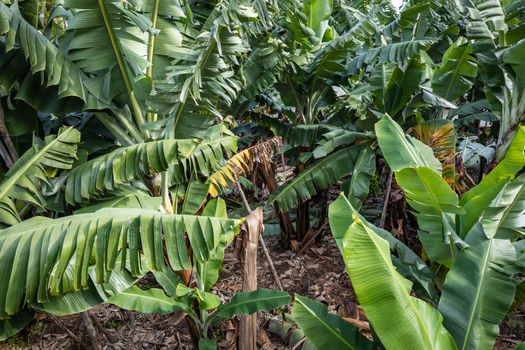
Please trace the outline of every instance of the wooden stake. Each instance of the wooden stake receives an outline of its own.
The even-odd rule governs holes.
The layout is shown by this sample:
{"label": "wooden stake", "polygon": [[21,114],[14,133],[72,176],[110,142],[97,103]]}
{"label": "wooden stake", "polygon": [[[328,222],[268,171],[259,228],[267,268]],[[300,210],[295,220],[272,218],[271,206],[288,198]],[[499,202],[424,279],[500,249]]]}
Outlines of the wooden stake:
{"label": "wooden stake", "polygon": [[[283,288],[276,270],[264,240],[262,236],[262,229],[259,235],[259,240],[260,244],[273,276],[279,290],[283,291]],[[236,185],[246,209],[249,213],[253,213],[250,206],[243,191],[241,186],[237,183]]]}
{"label": "wooden stake", "polygon": [[[263,230],[263,209],[259,207],[246,218],[245,229],[243,240],[243,292],[249,292],[257,290],[257,248],[260,234]],[[240,333],[239,346],[240,350],[256,350],[257,328],[257,313],[241,317],[240,326]]]}

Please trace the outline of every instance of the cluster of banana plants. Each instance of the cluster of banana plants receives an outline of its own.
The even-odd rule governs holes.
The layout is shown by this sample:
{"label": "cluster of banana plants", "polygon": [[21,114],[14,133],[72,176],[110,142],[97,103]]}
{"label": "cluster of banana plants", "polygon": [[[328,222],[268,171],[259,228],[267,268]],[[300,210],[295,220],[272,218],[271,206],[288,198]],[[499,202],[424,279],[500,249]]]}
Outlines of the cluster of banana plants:
{"label": "cluster of banana plants", "polygon": [[[215,2],[86,0],[49,1],[31,0],[2,0],[0,7],[0,115],[5,127],[4,117],[11,116],[11,128],[21,121],[34,120],[34,127],[24,131],[31,136],[2,133],[3,142],[0,153],[7,167],[0,185],[0,340],[18,333],[31,322],[35,311],[61,315],[80,313],[107,301],[130,310],[161,313],[184,312],[197,331],[202,348],[214,348],[211,326],[220,319],[286,304],[290,301],[287,293],[260,290],[249,294],[240,294],[225,306],[211,290],[217,280],[225,249],[239,231],[243,218],[228,218],[225,202],[221,198],[212,199],[220,194],[209,178],[224,167],[237,150],[237,138],[230,130],[231,121],[224,115],[244,84],[238,73],[249,49],[249,41],[270,16],[256,1],[225,1]],[[147,273],[152,273],[161,288],[142,289],[135,283]]]}
{"label": "cluster of banana plants", "polygon": [[[466,165],[478,164],[480,154],[487,160],[484,164],[503,159],[518,124],[524,117],[522,64],[523,60],[523,3],[492,0],[466,1],[405,1],[399,9],[389,1],[320,1],[296,2],[295,6],[285,6],[275,19],[278,25],[265,32],[262,40],[252,47],[249,63],[243,66],[243,75],[247,81],[246,87],[234,103],[242,117],[270,130],[284,140],[286,161],[295,168],[295,176],[272,194],[270,201],[282,211],[296,210],[296,239],[301,240],[310,225],[308,206],[312,199],[323,201],[326,190],[349,173],[356,172],[355,165],[360,164],[364,170],[359,172],[365,178],[375,164],[375,153],[362,144],[370,144],[375,139],[374,125],[386,112],[406,130],[426,120],[442,119],[453,120],[455,125],[473,133],[461,144],[464,154],[475,153],[474,159],[466,159]],[[457,186],[465,189],[474,183],[457,179]],[[478,125],[495,124],[494,128],[485,128],[481,133]],[[360,192],[367,194],[354,186],[346,186]],[[449,166],[446,171],[454,172]]]}
{"label": "cluster of banana plants", "polygon": [[390,233],[368,222],[344,193],[331,205],[329,214],[332,233],[342,253],[356,296],[372,327],[375,341],[371,342],[360,336],[355,327],[330,314],[320,305],[306,309],[300,303],[294,306],[295,319],[311,342],[319,348],[360,349],[384,348],[391,349],[492,349],[499,333],[499,326],[516,298],[516,286],[522,278],[525,270],[523,237],[525,225],[525,178],[520,173],[525,165],[525,128],[519,126],[503,160],[478,184],[459,197],[444,177],[443,166],[435,156],[432,148],[404,133],[401,127],[386,114],[375,126],[379,147],[385,159],[394,172],[397,183],[403,190],[406,198],[414,212],[419,227],[418,236],[423,245],[424,256],[418,255]]}

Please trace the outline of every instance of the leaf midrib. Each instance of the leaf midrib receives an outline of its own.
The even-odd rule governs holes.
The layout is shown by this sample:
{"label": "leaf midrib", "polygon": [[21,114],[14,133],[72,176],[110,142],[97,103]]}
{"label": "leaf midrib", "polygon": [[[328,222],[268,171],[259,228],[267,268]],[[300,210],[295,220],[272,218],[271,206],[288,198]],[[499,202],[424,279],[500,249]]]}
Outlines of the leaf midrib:
{"label": "leaf midrib", "polygon": [[[365,225],[361,224],[361,225],[365,230],[376,248],[388,269],[396,282],[398,287],[405,292],[406,290],[403,284],[399,274],[393,265],[391,261],[390,256],[387,257],[382,250],[377,244],[376,236],[382,239],[373,232]],[[423,319],[419,312],[417,307],[408,292],[406,292],[406,298],[418,321],[419,326],[423,330],[422,334],[427,345],[431,346],[432,349],[435,349],[434,344]]]}
{"label": "leaf midrib", "polygon": [[470,309],[471,310],[468,323],[467,324],[465,335],[461,349],[461,350],[465,350],[467,347],[469,338],[473,327],[474,321],[474,315],[478,313],[474,312],[477,310],[477,305],[481,296],[481,293],[484,288],[481,287],[484,285],[487,272],[490,253],[494,239],[490,238],[489,241],[489,245],[485,252],[485,256],[483,258],[482,268],[480,274],[480,279],[474,300]]}
{"label": "leaf midrib", "polygon": [[217,317],[221,317],[220,314],[233,308],[236,308],[240,306],[252,303],[256,303],[260,301],[271,301],[275,300],[288,298],[287,294],[286,295],[278,296],[264,297],[254,298],[235,303],[236,304],[232,303],[228,304],[217,313]]}
{"label": "leaf midrib", "polygon": [[326,330],[327,330],[337,338],[343,343],[347,345],[350,349],[357,350],[359,349],[355,347],[352,344],[347,342],[347,340],[342,337],[339,333],[334,331],[332,327],[326,323],[323,319],[319,318],[316,313],[312,310],[305,304],[298,299],[295,301],[297,302],[303,306],[312,316],[313,317],[320,323],[321,323]]}
{"label": "leaf midrib", "polygon": [[496,228],[496,232],[493,233],[496,234],[507,217],[517,203],[521,201],[521,197],[525,190],[525,184],[522,184],[520,189],[512,202],[507,208],[499,221],[497,226]]}

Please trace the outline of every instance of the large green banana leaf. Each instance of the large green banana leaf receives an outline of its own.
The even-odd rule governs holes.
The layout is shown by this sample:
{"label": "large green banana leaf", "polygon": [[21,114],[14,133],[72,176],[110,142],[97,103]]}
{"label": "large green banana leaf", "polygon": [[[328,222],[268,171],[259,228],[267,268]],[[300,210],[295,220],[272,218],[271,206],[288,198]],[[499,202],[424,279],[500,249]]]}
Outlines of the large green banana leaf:
{"label": "large green banana leaf", "polygon": [[328,25],[330,17],[333,7],[333,0],[311,0],[306,2],[305,3],[305,9],[308,14],[308,19],[307,23],[308,27],[314,31],[315,35],[321,42]]}
{"label": "large green banana leaf", "polygon": [[326,124],[302,124],[296,125],[284,123],[280,119],[264,115],[253,114],[250,118],[258,124],[271,130],[275,136],[279,136],[288,143],[295,146],[300,146],[313,147],[319,140],[322,136],[334,131],[338,134],[331,134],[334,136],[341,136],[341,134],[346,135],[347,130],[338,131],[339,128]]}
{"label": "large green banana leaf", "polygon": [[434,41],[430,39],[424,39],[420,40],[415,40],[392,43],[382,46],[369,49],[353,58],[349,65],[349,74],[355,74],[365,65],[378,63],[397,63],[402,64],[409,58],[410,58],[420,51],[425,49],[432,45]]}
{"label": "large green banana leaf", "polygon": [[34,146],[24,153],[5,175],[4,179],[0,185],[0,222],[7,225],[12,225],[18,223],[20,219],[13,200],[19,200],[42,207],[45,205],[45,200],[42,195],[42,183],[47,182],[50,175],[49,170],[56,171],[56,169],[70,169],[76,157],[78,143],[80,142],[80,134],[76,129],[70,128],[62,128],[57,136],[52,135],[47,137],[43,141],[35,140]]}
{"label": "large green banana leaf", "polygon": [[336,150],[337,148],[353,144],[358,144],[363,143],[372,138],[369,134],[361,132],[352,131],[341,128],[337,128],[332,131],[319,135],[319,140],[317,140],[318,146],[314,149],[313,154],[314,158],[317,159],[324,157]]}
{"label": "large green banana leaf", "polygon": [[[3,73],[8,72],[0,77],[0,84],[8,91],[17,86],[17,98],[23,100],[40,111],[56,112],[71,111],[87,106],[91,108],[104,108],[105,104],[100,101],[101,95],[92,83],[88,84],[88,78],[68,57],[41,33],[23,18],[16,3],[8,7],[0,2],[0,37],[5,38],[5,42],[0,44],[0,48],[8,53],[5,60],[0,61],[0,67]],[[34,73],[45,72],[45,89],[40,78]],[[27,61],[29,65],[21,64],[21,60]],[[24,55],[15,54],[19,49]],[[29,66],[31,71],[27,72]]]}
{"label": "large green banana leaf", "polygon": [[328,313],[327,307],[321,303],[296,294],[294,305],[292,309],[292,315],[294,320],[303,331],[308,340],[318,349],[358,350],[377,349],[376,345],[360,334],[358,329],[338,316]]}
{"label": "large green banana leaf", "polygon": [[487,209],[492,201],[501,190],[508,180],[513,178],[525,165],[525,126],[519,126],[517,131],[504,159],[488,174],[484,178],[478,185],[471,189],[463,195],[460,201],[460,205],[464,208],[466,212],[461,218],[461,232],[464,237],[480,218],[483,211]]}
{"label": "large green banana leaf", "polygon": [[382,343],[387,345],[389,349],[397,350],[416,349],[457,349],[454,340],[442,324],[443,319],[440,313],[430,305],[410,295],[412,283],[401,276],[397,271],[391,260],[389,244],[372,230],[363,219],[355,216],[354,221],[343,238],[343,254],[353,287],[359,302]]}
{"label": "large green banana leaf", "polygon": [[236,137],[227,135],[210,141],[198,142],[190,139],[180,140],[164,140],[141,143],[126,147],[120,147],[114,151],[89,161],[73,169],[66,177],[66,201],[71,204],[84,202],[99,197],[105,193],[117,189],[118,185],[141,179],[145,175],[152,175],[170,169],[170,174],[175,183],[185,182],[196,175],[201,174],[207,175],[219,168],[224,157],[224,152],[231,154],[236,148]]}
{"label": "large green banana leaf", "polygon": [[[0,284],[8,287],[0,289],[0,319],[15,315],[23,303],[44,303],[52,296],[58,296],[73,289],[78,290],[89,285],[89,266],[95,266],[96,282],[101,283],[108,281],[118,259],[135,275],[139,275],[144,268],[154,271],[162,271],[168,265],[174,270],[188,269],[192,266],[186,246],[186,239],[189,239],[196,262],[203,263],[212,257],[219,246],[221,238],[226,232],[231,232],[238,223],[236,220],[212,217],[162,214],[158,212],[139,209],[121,209],[114,208],[102,210],[91,214],[80,214],[53,220],[41,217],[35,217],[13,226],[0,232]],[[72,263],[72,278],[63,278]],[[146,260],[143,264],[141,256]]]}
{"label": "large green banana leaf", "polygon": [[[218,281],[220,269],[224,260],[224,254],[226,247],[230,245],[234,238],[234,232],[228,231],[221,235],[216,249],[212,252],[207,260],[196,266],[196,269],[203,283],[204,291],[210,291],[217,281]],[[217,198],[208,202],[201,214],[202,217],[228,218],[227,212],[226,203],[222,198]]]}
{"label": "large green banana leaf", "polygon": [[386,90],[383,92],[385,112],[393,116],[397,115],[408,103],[417,90],[419,90],[419,85],[423,79],[426,67],[418,58],[413,58],[400,68],[399,66],[395,66],[386,86]]}
{"label": "large green banana leaf", "polygon": [[73,36],[68,48],[69,55],[80,68],[87,72],[93,72],[104,71],[111,67],[119,60],[125,60],[125,65],[132,73],[137,74],[145,69],[146,65],[147,35],[143,32],[152,31],[151,22],[148,18],[138,12],[129,4],[127,5],[119,1],[111,0],[99,0],[95,1],[85,0],[66,0],[63,6],[73,12],[73,18],[68,21],[68,31],[72,32]]}
{"label": "large green banana leaf", "polygon": [[402,128],[388,115],[384,115],[375,125],[375,130],[378,142],[383,155],[389,166],[395,173],[405,168],[427,167],[433,170],[441,176],[442,164],[436,159],[431,148],[418,140],[405,134]]}
{"label": "large green banana leaf", "polygon": [[492,238],[493,234],[484,231],[482,226],[479,222],[471,229],[466,238],[466,242],[471,246],[459,255],[454,265],[447,275],[439,305],[439,309],[445,320],[444,324],[454,338],[459,349],[482,350],[488,350],[492,349],[499,333],[499,325],[507,313],[513,301],[515,292],[515,284],[511,275],[505,270],[506,266],[514,265],[516,259],[515,251],[510,241]]}
{"label": "large green banana leaf", "polygon": [[[235,3],[227,1],[217,3],[202,25],[187,29],[184,33],[184,39],[178,47],[172,47],[171,55],[174,59],[166,69],[166,80],[154,84],[155,93],[147,99],[149,107],[153,110],[169,116],[161,122],[165,125],[163,135],[168,138],[186,138],[197,137],[213,124],[214,117],[222,117],[216,105],[230,105],[238,95],[243,84],[236,71],[240,69],[240,65],[243,55],[249,52],[247,37],[241,30],[243,23],[257,19],[257,13],[252,10],[252,5],[239,6]],[[229,14],[226,18],[223,13]]]}
{"label": "large green banana leaf", "polygon": [[[373,230],[376,234],[388,242],[390,247],[391,252],[397,254],[392,256],[392,261],[400,274],[414,283],[414,290],[427,301],[437,304],[437,293],[434,286],[434,274],[421,258],[408,247],[388,232],[375,226],[368,224],[369,228]],[[328,214],[331,231],[336,242],[341,251],[343,251],[343,242],[345,234],[354,221],[352,213],[358,213],[355,209],[344,195],[340,194],[338,198],[329,206]]]}
{"label": "large green banana leaf", "polygon": [[386,109],[385,108],[385,94],[393,71],[396,65],[386,63],[384,64],[378,64],[372,69],[370,79],[370,89],[374,97],[376,98],[375,101],[376,106],[382,110]]}
{"label": "large green banana leaf", "polygon": [[417,212],[418,223],[421,230],[419,235],[425,248],[427,255],[433,260],[450,267],[456,252],[455,244],[464,245],[455,231],[455,222],[456,214],[465,213],[459,205],[458,197],[441,176],[442,165],[434,156],[432,148],[405,134],[399,125],[386,114],[375,126],[379,145],[387,162],[396,175],[396,180],[398,184],[405,192],[409,203]]}
{"label": "large green banana leaf", "polygon": [[433,260],[450,267],[452,265],[457,249],[456,244],[460,248],[465,246],[462,241],[455,232],[455,214],[460,214],[465,212],[459,205],[459,201],[457,195],[443,178],[430,168],[421,167],[419,168],[406,168],[396,173],[396,180],[399,186],[403,189],[409,205],[416,211],[416,215],[420,229],[419,236],[424,246],[427,255]]}
{"label": "large green banana leaf", "polygon": [[440,67],[434,73],[432,83],[432,88],[435,93],[449,101],[454,102],[471,88],[473,84],[472,80],[477,77],[477,68],[476,59],[473,55],[473,51],[471,46],[465,38],[461,37],[448,48],[443,57]]}
{"label": "large green banana leaf", "polygon": [[[59,316],[63,316],[75,314],[89,310],[105,302],[111,297],[124,291],[136,282],[144,273],[139,274],[139,276],[134,277],[125,269],[117,268],[113,270],[107,283],[101,284],[96,284],[96,273],[95,268],[93,265],[89,270],[90,281],[87,288],[76,291],[69,292],[59,296],[52,296],[44,303],[33,303],[31,306],[34,310],[41,311]],[[73,284],[73,269],[74,265],[72,262],[68,267],[64,276],[65,283],[69,279],[69,283]],[[64,288],[73,290],[75,288]]]}
{"label": "large green banana leaf", "polygon": [[482,222],[483,228],[487,235],[492,235],[498,238],[505,238],[513,240],[525,235],[524,226],[525,228],[525,176],[523,175],[514,180],[506,183],[500,192],[483,214]]}
{"label": "large green banana leaf", "polygon": [[[104,208],[136,208],[152,210],[158,210],[161,206],[162,197],[152,197],[140,190],[130,187],[126,188],[126,187],[112,194],[113,196],[109,198],[104,198],[104,200],[97,202],[90,202],[90,205],[77,210],[73,213],[78,214],[91,213]],[[191,213],[181,213],[184,214],[195,214],[195,212]]]}
{"label": "large green banana leaf", "polygon": [[339,150],[323,158],[309,166],[303,171],[295,176],[293,180],[279,188],[276,192],[272,193],[269,199],[271,203],[276,202],[279,206],[279,210],[287,210],[296,207],[298,203],[303,202],[313,197],[320,189],[326,189],[342,177],[351,171],[358,153],[361,148],[357,146],[351,146]]}
{"label": "large green banana leaf", "polygon": [[178,27],[177,19],[186,20],[186,14],[183,8],[183,4],[178,1],[169,1],[171,2],[161,1],[147,0],[135,5],[140,6],[139,10],[152,20],[152,25],[160,31],[155,35],[150,35],[148,39],[148,55],[152,55],[151,60],[153,64],[147,68],[153,80],[160,80],[164,78],[166,73],[166,67],[170,65],[171,61],[175,56],[175,50],[182,45],[183,37]]}
{"label": "large green banana leaf", "polygon": [[28,309],[24,309],[18,314],[12,318],[3,320],[4,319],[0,319],[0,341],[4,341],[13,336],[17,334],[24,329],[33,321],[34,317],[34,312]]}
{"label": "large green banana leaf", "polygon": [[467,3],[471,6],[468,6],[469,19],[467,23],[467,33],[469,38],[476,41],[486,41],[492,43],[497,40],[499,34],[507,31],[508,27],[505,21],[505,16],[501,2],[498,0],[478,0],[469,2]]}

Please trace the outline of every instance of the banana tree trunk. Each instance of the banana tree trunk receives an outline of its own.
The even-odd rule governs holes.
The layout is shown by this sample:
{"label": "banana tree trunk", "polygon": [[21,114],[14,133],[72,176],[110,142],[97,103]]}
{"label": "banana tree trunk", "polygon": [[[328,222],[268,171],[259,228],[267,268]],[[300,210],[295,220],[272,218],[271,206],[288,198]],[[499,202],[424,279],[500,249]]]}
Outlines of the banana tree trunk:
{"label": "banana tree trunk", "polygon": [[[279,219],[279,222],[281,230],[281,240],[284,245],[288,246],[292,236],[294,235],[294,231],[291,219],[288,212],[281,212],[277,203],[276,202],[273,206],[275,213]],[[260,171],[263,179],[270,193],[275,192],[278,188],[278,184],[275,177],[275,173],[272,164],[264,162],[260,164]]]}
{"label": "banana tree trunk", "polygon": [[310,227],[309,204],[310,201],[306,201],[301,203],[297,206],[296,229],[296,238],[298,242],[301,242],[307,233]]}

